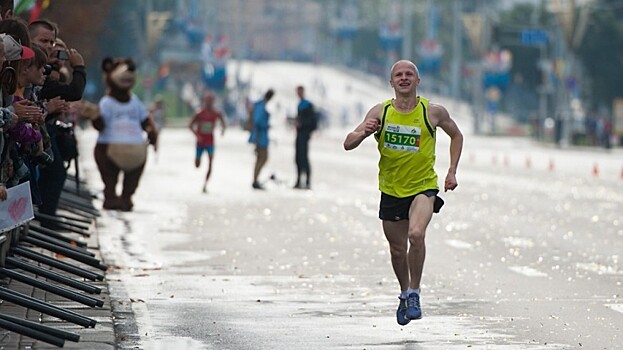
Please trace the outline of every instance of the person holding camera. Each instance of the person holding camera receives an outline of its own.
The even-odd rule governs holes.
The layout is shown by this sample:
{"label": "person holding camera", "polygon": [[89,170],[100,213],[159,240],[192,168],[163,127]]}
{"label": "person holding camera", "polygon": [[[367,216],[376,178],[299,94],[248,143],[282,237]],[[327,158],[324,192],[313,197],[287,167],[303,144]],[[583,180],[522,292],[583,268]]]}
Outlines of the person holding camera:
{"label": "person holding camera", "polygon": [[[86,84],[85,62],[81,54],[75,48],[67,49],[56,45],[58,30],[55,23],[41,19],[30,23],[28,27],[32,42],[42,47],[48,55],[47,63],[51,68],[50,74],[46,78],[39,94],[40,100],[51,101],[57,97],[66,102],[81,100]],[[39,180],[39,186],[41,190],[42,204],[39,208],[39,212],[50,215],[55,215],[58,204],[67,174],[63,158],[56,139],[58,131],[57,121],[63,113],[48,113],[46,120],[46,125],[50,138],[54,159],[53,163],[42,169]],[[69,82],[64,81],[60,73],[65,63],[71,67],[71,78]],[[59,53],[61,51],[66,53]]]}

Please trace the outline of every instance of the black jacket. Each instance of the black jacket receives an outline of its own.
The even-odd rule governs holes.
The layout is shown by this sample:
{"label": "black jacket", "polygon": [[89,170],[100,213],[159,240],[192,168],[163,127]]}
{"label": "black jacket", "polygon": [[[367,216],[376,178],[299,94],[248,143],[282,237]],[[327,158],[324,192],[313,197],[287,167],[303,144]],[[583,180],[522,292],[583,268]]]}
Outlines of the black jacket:
{"label": "black jacket", "polygon": [[48,78],[47,76],[39,95],[40,99],[48,100],[53,98],[59,96],[66,101],[77,101],[81,99],[86,85],[86,74],[84,66],[74,66],[73,71],[72,79],[69,84]]}

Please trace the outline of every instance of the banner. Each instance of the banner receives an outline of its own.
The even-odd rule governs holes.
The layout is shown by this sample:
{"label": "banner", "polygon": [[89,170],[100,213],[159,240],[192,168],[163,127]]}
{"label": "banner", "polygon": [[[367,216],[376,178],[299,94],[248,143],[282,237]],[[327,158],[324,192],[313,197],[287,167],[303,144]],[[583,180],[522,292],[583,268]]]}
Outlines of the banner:
{"label": "banner", "polygon": [[19,185],[7,189],[7,199],[3,201],[0,199],[0,233],[8,231],[29,221],[34,218],[34,214],[30,190],[30,185],[28,181]]}

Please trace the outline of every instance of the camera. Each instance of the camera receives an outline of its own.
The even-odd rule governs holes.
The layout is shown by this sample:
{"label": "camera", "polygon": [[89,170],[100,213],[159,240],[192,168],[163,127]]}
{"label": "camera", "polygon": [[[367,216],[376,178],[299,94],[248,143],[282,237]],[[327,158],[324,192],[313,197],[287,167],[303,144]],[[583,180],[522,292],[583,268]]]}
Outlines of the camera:
{"label": "camera", "polygon": [[68,55],[67,51],[63,50],[58,50],[55,55],[58,59],[63,60],[67,60],[69,59],[69,55]]}
{"label": "camera", "polygon": [[60,65],[59,64],[55,64],[51,65],[50,64],[46,64],[43,68],[44,68],[44,72],[42,73],[46,76],[49,76],[53,71],[57,71],[57,73],[60,69]]}

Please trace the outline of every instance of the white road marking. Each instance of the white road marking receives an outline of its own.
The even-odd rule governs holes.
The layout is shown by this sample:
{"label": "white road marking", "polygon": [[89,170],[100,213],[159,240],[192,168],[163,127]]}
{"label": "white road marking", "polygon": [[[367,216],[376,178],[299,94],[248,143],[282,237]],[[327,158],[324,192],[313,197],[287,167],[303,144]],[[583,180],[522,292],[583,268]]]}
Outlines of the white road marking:
{"label": "white road marking", "polygon": [[508,268],[514,272],[522,274],[529,277],[548,277],[547,273],[542,272],[533,268],[526,266],[512,266]]}
{"label": "white road marking", "polygon": [[618,312],[623,313],[623,304],[604,304],[606,307]]}
{"label": "white road marking", "polygon": [[587,271],[594,272],[600,275],[623,275],[623,271],[619,270],[617,267],[606,265],[601,264],[593,262],[588,263],[577,263],[576,266],[579,269],[585,270]]}
{"label": "white road marking", "polygon": [[509,246],[525,248],[530,248],[534,246],[534,244],[532,240],[528,238],[518,237],[507,237],[503,239],[504,243]]}
{"label": "white road marking", "polygon": [[458,240],[450,239],[446,240],[445,239],[445,243],[450,246],[454,248],[461,249],[466,249],[470,250],[473,249],[473,245],[470,243]]}

